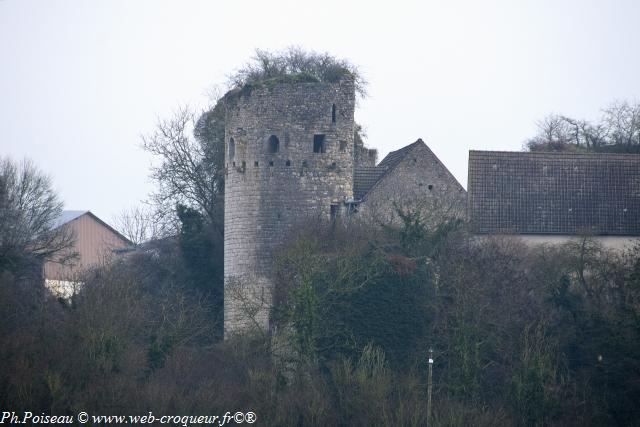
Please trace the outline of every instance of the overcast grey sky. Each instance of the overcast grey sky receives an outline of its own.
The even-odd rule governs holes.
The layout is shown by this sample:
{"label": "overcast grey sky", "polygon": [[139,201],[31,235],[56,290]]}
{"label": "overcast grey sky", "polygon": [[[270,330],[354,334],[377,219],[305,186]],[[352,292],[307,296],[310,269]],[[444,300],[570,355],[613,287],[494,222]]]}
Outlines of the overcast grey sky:
{"label": "overcast grey sky", "polygon": [[224,85],[227,75],[250,58],[255,48],[280,49],[294,45],[346,58],[359,66],[369,83],[369,97],[361,102],[355,118],[366,128],[369,146],[378,148],[382,156],[422,137],[466,188],[468,149],[520,150],[524,140],[534,134],[536,121],[552,111],[589,119],[598,118],[601,109],[616,99],[640,100],[640,0],[470,1],[271,1],[108,1],[72,0],[64,1],[0,0],[0,154],[16,158],[29,157],[50,174],[68,209],[89,209],[105,220],[146,198],[153,185],[148,181],[149,156],[140,149],[140,135],[152,132],[158,117],[167,117],[178,105],[206,106],[207,92],[213,85]]}

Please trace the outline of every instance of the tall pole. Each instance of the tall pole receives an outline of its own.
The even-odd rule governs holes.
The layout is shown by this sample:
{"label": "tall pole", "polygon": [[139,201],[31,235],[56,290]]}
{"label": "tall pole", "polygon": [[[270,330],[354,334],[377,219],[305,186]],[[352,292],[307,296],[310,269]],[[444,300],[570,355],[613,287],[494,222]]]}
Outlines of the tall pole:
{"label": "tall pole", "polygon": [[433,356],[433,349],[431,348],[429,349],[428,368],[428,388],[427,392],[428,396],[427,409],[427,417],[426,426],[429,427],[430,423],[431,416],[432,396],[432,378]]}

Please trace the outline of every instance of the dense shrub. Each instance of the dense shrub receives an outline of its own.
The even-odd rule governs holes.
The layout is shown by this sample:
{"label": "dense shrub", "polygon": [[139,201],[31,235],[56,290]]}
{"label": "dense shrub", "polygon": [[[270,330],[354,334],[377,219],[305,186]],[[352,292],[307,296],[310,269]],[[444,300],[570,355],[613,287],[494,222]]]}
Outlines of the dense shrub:
{"label": "dense shrub", "polygon": [[221,343],[215,329],[219,314],[200,290],[191,285],[178,256],[180,246],[166,242],[136,252],[84,278],[85,286],[71,301],[59,301],[47,295],[39,282],[5,272],[0,277],[0,403],[9,410],[69,414],[81,412],[118,414],[222,414],[228,411],[254,411],[261,425],[425,425],[426,419],[427,348],[435,349],[432,425],[634,425],[638,419],[640,340],[640,247],[625,253],[610,253],[587,240],[562,247],[529,248],[511,239],[470,239],[459,222],[428,228],[406,212],[404,228],[383,230],[352,224],[333,224],[295,232],[279,254],[276,320],[279,326],[274,337],[247,334]]}

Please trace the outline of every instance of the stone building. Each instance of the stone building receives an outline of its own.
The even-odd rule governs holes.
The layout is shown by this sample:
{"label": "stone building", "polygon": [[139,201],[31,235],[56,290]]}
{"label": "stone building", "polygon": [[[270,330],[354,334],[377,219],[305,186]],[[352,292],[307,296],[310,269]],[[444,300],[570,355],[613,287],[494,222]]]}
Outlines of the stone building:
{"label": "stone building", "polygon": [[281,83],[245,90],[230,91],[225,97],[225,220],[224,243],[225,311],[225,335],[251,327],[268,329],[273,287],[271,277],[274,267],[273,253],[294,225],[308,221],[327,221],[338,215],[368,216],[380,222],[394,221],[395,202],[418,206],[427,201],[428,205],[464,211],[465,191],[421,140],[390,154],[376,167],[376,151],[365,148],[360,141],[354,139],[355,86],[351,77],[346,76],[336,83]]}
{"label": "stone building", "polygon": [[271,304],[273,253],[291,227],[297,223],[317,219],[327,219],[336,214],[353,198],[355,85],[352,79],[344,78],[338,83],[312,83],[282,84],[255,89],[249,93],[231,92],[225,96],[225,131],[226,151],[224,259],[225,293],[225,334],[255,325],[264,329],[268,328],[268,317]]}
{"label": "stone building", "polygon": [[427,223],[437,222],[443,218],[464,217],[466,208],[466,191],[449,171],[422,140],[417,141],[399,150],[391,152],[377,166],[356,165],[354,180],[354,196],[358,203],[358,216],[368,221],[380,224],[396,224],[399,220],[396,209],[413,210],[420,212]]}
{"label": "stone building", "polygon": [[529,243],[562,243],[589,235],[607,247],[620,249],[640,240],[640,155],[628,154],[598,154],[515,152],[469,151],[468,210],[471,231],[478,235],[501,235],[516,236]]}

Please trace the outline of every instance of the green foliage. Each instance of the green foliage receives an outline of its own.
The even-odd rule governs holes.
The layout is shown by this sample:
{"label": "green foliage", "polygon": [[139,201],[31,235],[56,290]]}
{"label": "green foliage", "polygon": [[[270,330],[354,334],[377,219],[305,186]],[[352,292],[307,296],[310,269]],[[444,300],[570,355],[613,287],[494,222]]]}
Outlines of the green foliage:
{"label": "green foliage", "polygon": [[223,225],[224,199],[224,111],[220,102],[214,107],[198,116],[187,107],[177,110],[171,118],[158,121],[156,131],[143,137],[143,148],[157,158],[158,162],[151,170],[151,177],[157,186],[156,190],[151,196],[151,201],[154,205],[156,220],[162,222],[165,229],[163,236],[174,234],[177,230],[176,205],[183,205],[195,210],[205,216],[208,223],[222,236]]}
{"label": "green foliage", "polygon": [[556,352],[549,342],[544,325],[539,325],[534,328],[526,328],[522,335],[521,354],[518,365],[511,376],[509,397],[514,412],[520,419],[522,425],[545,425],[555,414],[554,408],[560,404],[555,399],[551,388],[555,385],[557,377],[557,365],[553,359]]}
{"label": "green foliage", "polygon": [[455,226],[445,225],[428,230],[415,213],[401,213],[403,227],[377,234],[374,230],[351,228],[347,234],[342,226],[300,232],[296,241],[279,255],[279,277],[277,291],[276,317],[281,324],[292,326],[295,333],[296,351],[309,360],[318,360],[324,363],[342,356],[356,357],[369,343],[383,349],[393,367],[408,367],[418,351],[426,345],[427,326],[435,314],[432,302],[435,291],[434,274],[432,258],[444,235],[455,230]]}
{"label": "green foliage", "polygon": [[[476,408],[491,408],[500,423],[528,425],[565,424],[579,418],[579,424],[606,422],[626,425],[634,416],[633,402],[639,390],[627,373],[636,371],[640,353],[640,330],[638,296],[638,248],[622,256],[610,253],[588,239],[558,247],[529,248],[512,239],[470,239],[456,220],[428,227],[415,212],[397,212],[403,225],[383,231],[342,225],[296,234],[296,240],[282,252],[279,286],[282,313],[280,324],[293,326],[295,340],[304,334],[304,346],[293,346],[304,359],[327,367],[346,384],[352,368],[371,344],[384,353],[394,377],[417,368],[424,372],[424,352],[430,345],[436,349],[435,387],[446,405],[463,404],[457,419],[448,409],[434,414],[445,426],[468,423],[466,412],[470,407],[477,418],[487,416]],[[344,412],[356,411],[353,404],[341,403]],[[590,406],[584,409],[585,398]]]}
{"label": "green foliage", "polygon": [[195,210],[182,205],[177,205],[177,213],[180,223],[180,232],[178,239],[181,254],[187,270],[187,282],[194,288],[207,295],[219,314],[219,323],[222,323],[224,293],[223,280],[224,269],[223,264],[223,246],[216,229],[207,219],[204,215]]}
{"label": "green foliage", "polygon": [[[456,222],[426,227],[412,212],[402,212],[402,226],[383,230],[339,222],[300,229],[279,255],[276,320],[281,336],[246,336],[220,342],[216,323],[219,312],[185,277],[206,279],[189,271],[199,266],[207,220],[197,211],[182,207],[180,245],[162,240],[84,278],[85,286],[72,302],[63,304],[44,295],[41,288],[20,275],[0,274],[0,402],[11,402],[11,409],[60,414],[80,411],[126,414],[145,412],[199,414],[251,409],[264,425],[426,425],[427,348],[434,347],[432,426],[561,425],[637,425],[640,379],[640,245],[623,253],[611,253],[587,240],[559,247],[530,248],[508,238],[470,238]],[[183,260],[193,248],[193,264]]]}
{"label": "green foliage", "polygon": [[354,66],[345,60],[338,59],[326,53],[318,53],[311,51],[305,51],[297,47],[291,47],[281,52],[270,52],[258,49],[252,61],[246,64],[234,73],[230,78],[230,84],[234,89],[229,94],[249,94],[254,88],[265,87],[271,87],[280,83],[308,83],[315,82],[336,83],[346,77],[352,78],[355,84],[356,92],[362,96],[366,95],[366,82]]}

